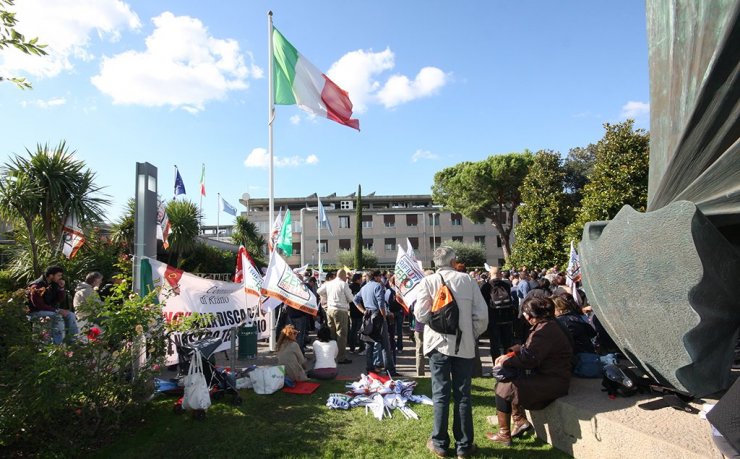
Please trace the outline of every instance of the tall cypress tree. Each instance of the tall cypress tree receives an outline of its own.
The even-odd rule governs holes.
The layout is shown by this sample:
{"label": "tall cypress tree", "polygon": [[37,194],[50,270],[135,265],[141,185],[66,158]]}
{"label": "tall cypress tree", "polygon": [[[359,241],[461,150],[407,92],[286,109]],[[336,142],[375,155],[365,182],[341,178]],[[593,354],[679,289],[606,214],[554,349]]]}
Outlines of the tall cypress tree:
{"label": "tall cypress tree", "polygon": [[355,225],[356,229],[354,252],[354,269],[362,269],[363,267],[362,246],[363,248],[362,221],[362,209],[361,186],[359,184],[356,199],[356,221]]}
{"label": "tall cypress tree", "polygon": [[567,202],[563,191],[564,173],[559,153],[551,151],[543,150],[536,153],[521,187],[522,204],[518,208],[519,223],[515,228],[515,240],[511,262],[512,266],[518,267],[525,265],[530,268],[535,267],[543,268],[560,265],[565,261],[567,254],[563,247],[563,235],[566,223]]}

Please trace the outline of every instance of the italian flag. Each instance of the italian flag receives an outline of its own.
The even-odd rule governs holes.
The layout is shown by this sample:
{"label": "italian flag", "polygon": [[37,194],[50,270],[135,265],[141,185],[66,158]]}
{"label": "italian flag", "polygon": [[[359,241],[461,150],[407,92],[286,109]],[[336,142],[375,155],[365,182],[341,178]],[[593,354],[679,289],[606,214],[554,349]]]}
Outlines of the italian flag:
{"label": "italian flag", "polygon": [[278,105],[297,105],[303,110],[313,114],[333,120],[339,123],[359,130],[359,120],[351,118],[353,106],[347,92],[339,87],[295,49],[296,48],[274,27],[272,31],[273,45],[273,55],[274,103]]}
{"label": "italian flag", "polygon": [[205,179],[205,166],[206,165],[202,164],[202,172],[200,182],[200,192],[201,196],[206,196]]}

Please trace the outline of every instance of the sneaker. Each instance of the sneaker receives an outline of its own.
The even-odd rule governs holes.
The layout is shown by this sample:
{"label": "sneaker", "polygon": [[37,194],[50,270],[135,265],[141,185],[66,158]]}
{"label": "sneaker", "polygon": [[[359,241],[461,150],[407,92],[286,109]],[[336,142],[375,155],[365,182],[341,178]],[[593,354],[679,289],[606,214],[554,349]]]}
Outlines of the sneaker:
{"label": "sneaker", "polygon": [[363,349],[363,350],[357,353],[357,355],[361,356],[365,356],[366,354],[366,350]]}
{"label": "sneaker", "polygon": [[439,447],[434,444],[431,438],[427,441],[427,442],[426,446],[428,450],[438,457],[447,457],[447,451],[444,449]]}

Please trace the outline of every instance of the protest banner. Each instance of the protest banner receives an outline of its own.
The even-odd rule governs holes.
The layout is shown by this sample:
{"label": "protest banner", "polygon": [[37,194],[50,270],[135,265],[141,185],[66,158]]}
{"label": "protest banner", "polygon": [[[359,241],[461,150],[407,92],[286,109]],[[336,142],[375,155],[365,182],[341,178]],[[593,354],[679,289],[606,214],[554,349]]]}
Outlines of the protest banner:
{"label": "protest banner", "polygon": [[394,273],[396,289],[397,293],[399,293],[403,300],[401,304],[408,314],[410,306],[416,300],[417,287],[424,277],[424,274],[413,254],[413,248],[410,253],[406,251],[399,245]]}
{"label": "protest banner", "polygon": [[263,295],[276,299],[293,308],[309,313],[315,317],[318,313],[318,304],[315,296],[294,272],[277,252],[273,251],[271,255],[270,262],[263,283],[261,291]]}

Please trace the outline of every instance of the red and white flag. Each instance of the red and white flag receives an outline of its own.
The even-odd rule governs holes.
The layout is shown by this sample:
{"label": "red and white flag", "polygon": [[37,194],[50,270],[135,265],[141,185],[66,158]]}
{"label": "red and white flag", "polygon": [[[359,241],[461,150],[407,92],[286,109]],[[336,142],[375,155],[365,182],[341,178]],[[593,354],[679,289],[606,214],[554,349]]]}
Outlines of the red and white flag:
{"label": "red and white flag", "polygon": [[63,227],[62,242],[62,251],[66,258],[70,259],[74,257],[85,241],[85,237],[79,224],[74,216],[70,214],[67,218]]}

